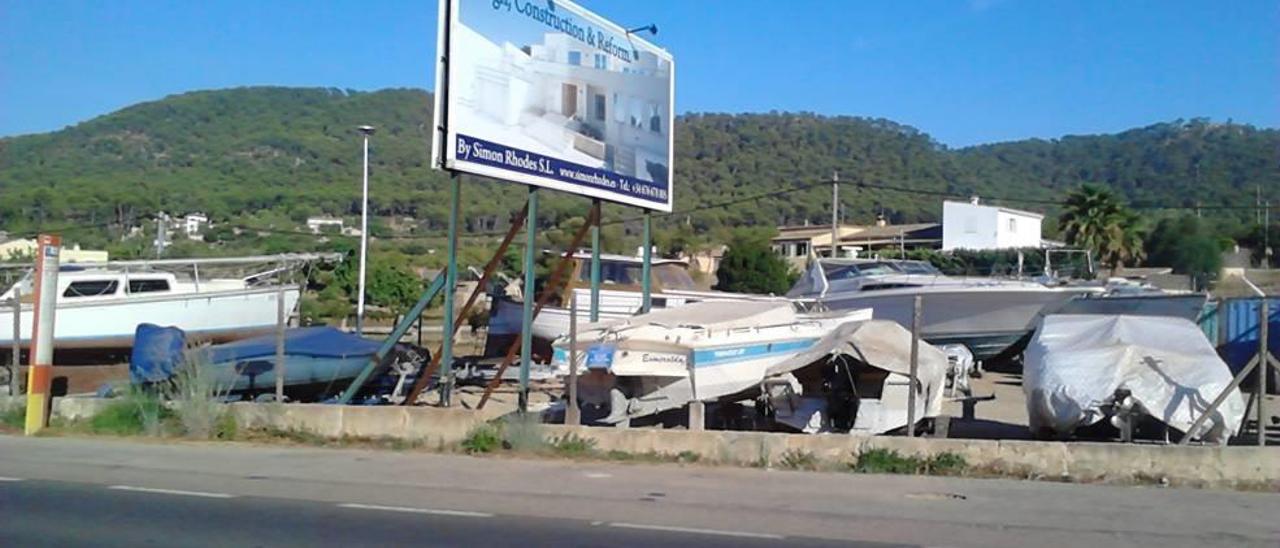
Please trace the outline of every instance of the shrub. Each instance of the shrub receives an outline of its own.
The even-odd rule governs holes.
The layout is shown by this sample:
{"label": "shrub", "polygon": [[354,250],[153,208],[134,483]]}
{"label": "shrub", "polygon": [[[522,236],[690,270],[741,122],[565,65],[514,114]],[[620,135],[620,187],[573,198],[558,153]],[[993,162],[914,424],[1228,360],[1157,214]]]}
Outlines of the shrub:
{"label": "shrub", "polygon": [[497,425],[485,423],[476,426],[471,429],[461,444],[462,448],[468,453],[472,454],[493,452],[503,446],[502,433]]}
{"label": "shrub", "polygon": [[570,432],[558,438],[554,438],[550,441],[550,445],[554,453],[564,456],[577,457],[586,456],[595,452],[596,440],[591,438],[579,436],[575,433]]}
{"label": "shrub", "polygon": [[818,462],[814,454],[810,452],[792,449],[786,451],[781,455],[778,463],[781,468],[793,470],[816,470]]}
{"label": "shrub", "polygon": [[503,424],[503,446],[508,449],[525,452],[539,452],[547,449],[547,443],[540,428],[540,424],[535,414],[521,416],[517,415],[509,418]]}
{"label": "shrub", "polygon": [[860,453],[851,467],[856,472],[865,473],[913,474],[956,475],[961,474],[967,470],[968,464],[962,456],[954,453],[944,452],[929,457],[905,456],[894,450],[876,448]]}
{"label": "shrub", "polygon": [[913,456],[904,456],[893,450],[876,448],[865,451],[858,455],[852,467],[855,472],[864,473],[913,474],[923,471],[923,460]]}
{"label": "shrub", "polygon": [[24,428],[26,408],[25,404],[20,404],[9,408],[0,413],[0,428],[20,430]]}
{"label": "shrub", "polygon": [[926,461],[927,469],[927,473],[937,475],[959,475],[966,471],[968,466],[966,461],[963,456],[954,453],[944,452],[933,456]]}
{"label": "shrub", "polygon": [[175,375],[168,391],[182,434],[188,437],[200,439],[228,439],[235,436],[235,421],[224,401],[230,387],[219,386],[206,365],[208,360],[204,352],[199,350],[192,350],[187,352],[182,366]]}
{"label": "shrub", "polygon": [[154,392],[132,387],[127,393],[108,404],[104,409],[89,420],[88,427],[91,432],[100,434],[123,435],[137,435],[142,434],[155,436],[161,434],[163,421],[171,417],[172,413],[164,406],[160,397]]}

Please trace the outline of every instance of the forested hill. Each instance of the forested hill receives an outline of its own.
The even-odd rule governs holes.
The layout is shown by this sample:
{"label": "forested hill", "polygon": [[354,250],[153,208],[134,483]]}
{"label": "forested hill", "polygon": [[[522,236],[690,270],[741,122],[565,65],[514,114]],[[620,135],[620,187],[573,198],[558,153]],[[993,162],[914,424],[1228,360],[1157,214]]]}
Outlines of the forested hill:
{"label": "forested hill", "polygon": [[[216,220],[241,220],[264,215],[298,221],[316,213],[347,214],[358,212],[360,153],[356,124],[374,124],[372,200],[378,213],[412,216],[438,229],[446,215],[445,176],[429,168],[430,94],[420,90],[348,91],[344,90],[258,87],[188,93],[137,105],[52,133],[0,139],[0,230],[19,232],[78,223],[87,226],[127,226],[155,212],[204,211]],[[1189,205],[1252,204],[1255,185],[1280,202],[1280,131],[1198,120],[1164,123],[1116,134],[1014,142],[951,150],[916,129],[886,120],[801,114],[695,114],[682,116],[676,123],[676,198],[679,211],[824,179],[838,171],[842,180],[949,193],[1054,200],[1083,181],[1112,186],[1133,202]],[[829,220],[829,187],[680,216],[702,230],[734,225],[767,225]],[[849,189],[841,194],[849,221],[868,222],[881,211],[895,222],[937,219],[941,209],[939,196],[882,189]],[[469,231],[488,230],[524,201],[523,191],[515,186],[475,182],[466,187],[464,201]],[[583,213],[584,200],[547,194],[542,222],[546,226]],[[1045,206],[1007,202],[1036,210]]]}

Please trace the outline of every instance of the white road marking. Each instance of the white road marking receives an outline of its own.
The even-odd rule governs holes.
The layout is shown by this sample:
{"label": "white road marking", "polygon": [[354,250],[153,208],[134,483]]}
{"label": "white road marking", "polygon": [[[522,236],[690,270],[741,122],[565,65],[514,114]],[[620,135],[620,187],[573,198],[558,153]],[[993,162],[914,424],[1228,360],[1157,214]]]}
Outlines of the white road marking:
{"label": "white road marking", "polygon": [[620,528],[674,532],[748,538],[756,538],[780,540],[786,538],[782,535],[763,533],[756,533],[740,531],[732,531],[683,527],[626,523],[624,522],[613,522],[608,525],[615,528]]}
{"label": "white road marking", "polygon": [[608,478],[612,477],[612,474],[599,472],[588,472],[584,474],[584,476],[591,479],[601,479]]}
{"label": "white road marking", "polygon": [[0,482],[16,482],[25,481],[21,478],[5,477],[1,476],[0,477]]}
{"label": "white road marking", "polygon": [[454,510],[405,507],[376,505],[353,503],[343,503],[338,505],[339,507],[357,509],[374,510],[396,512],[425,514],[451,516],[464,517],[491,518],[495,515],[488,513]]}
{"label": "white road marking", "polygon": [[223,493],[194,491],[177,490],[157,488],[152,488],[121,485],[108,486],[108,489],[124,491],[187,496],[224,499],[235,498],[235,495]]}

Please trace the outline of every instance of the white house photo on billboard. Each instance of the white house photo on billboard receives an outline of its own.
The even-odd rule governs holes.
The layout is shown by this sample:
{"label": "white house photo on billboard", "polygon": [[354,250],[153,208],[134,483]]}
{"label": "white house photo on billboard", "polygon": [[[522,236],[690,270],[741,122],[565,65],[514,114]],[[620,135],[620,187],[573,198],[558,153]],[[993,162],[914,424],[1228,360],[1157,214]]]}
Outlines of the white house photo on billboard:
{"label": "white house photo on billboard", "polygon": [[434,151],[449,169],[550,188],[668,212],[672,203],[672,129],[674,62],[667,52],[570,2],[541,0],[444,0],[449,29],[441,28],[441,41],[447,40],[447,70],[437,72],[437,89],[444,89],[446,105],[437,104],[437,127],[445,127],[443,146]]}

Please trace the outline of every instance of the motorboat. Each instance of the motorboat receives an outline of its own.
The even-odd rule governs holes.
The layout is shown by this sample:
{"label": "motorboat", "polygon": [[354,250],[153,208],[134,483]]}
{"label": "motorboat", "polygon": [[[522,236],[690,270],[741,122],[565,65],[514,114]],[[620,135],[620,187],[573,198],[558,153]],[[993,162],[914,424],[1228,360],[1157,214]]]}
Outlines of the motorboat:
{"label": "motorboat", "polygon": [[[54,343],[58,351],[106,351],[128,349],[133,345],[136,326],[145,323],[180,327],[191,339],[224,342],[269,332],[278,324],[278,299],[283,299],[285,312],[290,314],[298,304],[301,288],[297,284],[278,281],[279,274],[307,262],[329,258],[309,255],[214,259],[139,261],[70,264],[61,266],[58,275]],[[34,306],[32,272],[27,272],[24,277],[0,296],[0,301],[12,303],[15,293],[20,292],[20,343],[29,343]],[[9,305],[0,306],[0,345],[7,346],[12,343],[14,309]],[[236,276],[210,276],[209,271],[233,270]]]}
{"label": "motorboat", "polygon": [[[144,324],[139,327],[130,362],[130,380],[136,384],[167,382],[182,373],[196,380],[213,395],[253,397],[274,392],[277,369],[277,334],[264,335],[222,344],[193,346],[188,343],[181,329]],[[338,393],[367,366],[382,343],[326,326],[286,329],[283,335],[283,366],[280,371],[285,392],[290,399],[305,400]],[[392,361],[398,361],[411,353],[398,350]]]}
{"label": "motorboat", "polygon": [[766,379],[756,401],[758,410],[777,423],[803,433],[849,432],[871,434],[882,434],[901,430],[910,422],[911,390],[916,392],[914,417],[924,431],[932,428],[933,420],[940,416],[951,368],[948,353],[921,340],[918,347],[916,382],[911,381],[911,333],[898,324],[888,320],[870,320],[845,325],[838,329],[825,357],[787,374]]}
{"label": "motorboat", "polygon": [[1198,321],[1204,312],[1208,297],[1206,293],[1183,291],[1178,292],[1163,290],[1150,284],[1123,278],[1112,278],[1107,280],[1101,291],[1085,293],[1064,303],[1051,313],[1058,314],[1089,314],[1139,316],[1158,316],[1183,318],[1193,322]]}
{"label": "motorboat", "polygon": [[[544,306],[535,318],[531,327],[536,345],[545,345],[568,332],[571,320],[570,303],[576,308],[578,322],[589,323],[592,305],[590,253],[572,254],[573,267],[566,284],[557,295],[556,304]],[[643,304],[642,273],[644,258],[603,253],[600,258],[601,284],[599,295],[598,322],[620,321],[639,312]],[[770,300],[783,301],[782,297],[772,297],[713,291],[699,290],[688,270],[688,262],[678,259],[651,259],[651,309],[656,310],[679,307],[700,302],[718,301]],[[523,303],[504,295],[494,297],[491,307],[485,355],[502,355],[521,330]]]}
{"label": "motorboat", "polygon": [[[816,313],[801,313],[791,303],[783,302],[704,302],[643,314],[613,322],[585,326],[576,337],[577,360],[583,374],[578,379],[578,394],[586,416],[608,425],[677,408],[693,401],[712,401],[757,387],[766,379],[819,360],[834,343],[839,326],[872,318],[869,310]],[[562,374],[568,375],[570,339],[561,336],[554,344],[553,366]]]}
{"label": "motorboat", "polygon": [[[1067,438],[1081,428],[1107,420],[1122,431],[1132,431],[1145,416],[1185,434],[1221,392],[1230,386],[1233,374],[1195,323],[1184,318],[1163,316],[1095,315],[1054,314],[1045,317],[1026,353],[1023,382],[1031,432],[1037,436]],[[1195,432],[1189,432],[1192,438],[1223,444],[1239,428],[1245,412],[1245,403],[1239,391],[1235,389]]]}
{"label": "motorboat", "polygon": [[909,329],[913,322],[914,300],[917,296],[922,298],[921,337],[933,345],[962,344],[970,350],[976,360],[989,360],[1014,351],[1030,334],[1042,310],[1051,309],[1093,289],[1053,288],[1029,281],[980,277],[951,277],[944,274],[925,261],[865,259],[815,259],[786,296],[814,309],[844,310],[870,308],[877,319],[892,320]]}

